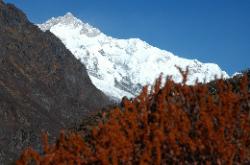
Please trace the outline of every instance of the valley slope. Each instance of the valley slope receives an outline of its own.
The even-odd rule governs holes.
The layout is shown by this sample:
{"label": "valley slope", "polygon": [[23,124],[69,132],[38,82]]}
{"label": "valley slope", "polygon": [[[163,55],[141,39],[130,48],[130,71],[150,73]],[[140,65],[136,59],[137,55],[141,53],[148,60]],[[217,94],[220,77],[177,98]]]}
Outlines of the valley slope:
{"label": "valley slope", "polygon": [[15,160],[23,149],[30,146],[40,150],[39,144],[41,131],[48,131],[51,138],[57,136],[60,130],[80,123],[82,119],[97,110],[110,103],[109,98],[92,84],[90,79],[83,64],[79,62],[63,44],[59,39],[49,32],[43,32],[35,25],[29,22],[24,13],[11,4],[6,4],[0,0],[0,164],[8,164]]}

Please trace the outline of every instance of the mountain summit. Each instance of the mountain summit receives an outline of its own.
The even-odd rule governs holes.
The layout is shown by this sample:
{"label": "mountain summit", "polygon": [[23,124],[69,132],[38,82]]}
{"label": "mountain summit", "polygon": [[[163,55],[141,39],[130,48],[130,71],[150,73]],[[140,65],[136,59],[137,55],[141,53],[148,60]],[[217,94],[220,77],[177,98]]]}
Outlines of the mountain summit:
{"label": "mountain summit", "polygon": [[93,37],[99,35],[101,33],[100,30],[93,27],[87,23],[84,23],[80,20],[75,17],[72,13],[68,12],[63,16],[57,17],[58,18],[53,17],[47,21],[43,24],[40,24],[39,27],[44,31],[49,30],[55,26],[56,25],[60,24],[66,26],[73,26],[73,28],[81,28],[80,34],[84,34],[88,36],[89,37]]}
{"label": "mountain summit", "polygon": [[93,27],[87,23],[85,23],[75,17],[70,12],[65,15],[60,17],[50,19],[43,24],[39,24],[40,29],[44,31],[48,30],[57,36],[74,55],[77,58],[86,66],[89,75],[94,85],[108,95],[120,99],[124,96],[132,97],[138,94],[143,85],[152,85],[161,72],[163,73],[163,77],[168,76],[172,76],[173,80],[177,82],[181,82],[182,78],[177,68],[175,67],[176,65],[184,69],[189,66],[188,84],[194,84],[197,78],[199,82],[208,82],[214,79],[215,75],[227,78],[228,76],[226,72],[221,70],[217,64],[211,63],[203,63],[195,59],[192,60],[179,57],[169,52],[150,45],[144,41],[137,38],[123,39],[119,39],[108,36],[103,33],[98,29]]}

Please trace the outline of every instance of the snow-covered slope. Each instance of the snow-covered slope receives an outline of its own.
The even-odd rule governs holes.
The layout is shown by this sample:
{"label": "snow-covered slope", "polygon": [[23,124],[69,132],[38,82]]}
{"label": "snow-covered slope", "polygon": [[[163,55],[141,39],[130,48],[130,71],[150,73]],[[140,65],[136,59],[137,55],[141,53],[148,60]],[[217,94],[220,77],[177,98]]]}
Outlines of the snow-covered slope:
{"label": "snow-covered slope", "polygon": [[217,64],[209,63],[202,63],[197,60],[191,60],[179,57],[167,51],[159,49],[137,38],[121,39],[113,38],[104,34],[98,29],[74,17],[71,13],[68,13],[62,17],[52,18],[43,24],[37,25],[44,31],[49,30],[62,40],[62,41],[66,46],[86,67],[89,75],[94,85],[111,97],[120,98],[124,96],[132,97],[138,94],[143,85],[152,85],[155,79],[159,76],[162,71],[163,76],[172,75],[172,77],[176,82],[180,82],[182,79],[180,74],[174,65],[177,65],[184,69],[189,66],[188,84],[193,84],[197,78],[199,82],[208,81],[214,80],[215,75],[222,76],[226,78],[228,77],[227,73],[221,70]]}

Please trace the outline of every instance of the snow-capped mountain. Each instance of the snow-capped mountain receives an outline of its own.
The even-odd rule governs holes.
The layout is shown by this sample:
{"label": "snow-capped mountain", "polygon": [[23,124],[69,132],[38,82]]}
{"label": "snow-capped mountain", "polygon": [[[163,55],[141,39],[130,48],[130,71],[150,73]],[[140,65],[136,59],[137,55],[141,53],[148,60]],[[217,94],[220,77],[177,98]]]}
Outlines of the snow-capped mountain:
{"label": "snow-capped mountain", "polygon": [[226,78],[228,77],[227,73],[221,70],[217,64],[211,63],[203,63],[195,59],[192,60],[179,57],[169,52],[150,45],[144,41],[137,38],[123,39],[119,39],[108,36],[103,33],[98,29],[93,27],[87,23],[85,23],[75,17],[70,13],[60,17],[50,19],[44,23],[38,25],[42,31],[48,30],[55,34],[75,56],[77,58],[86,66],[88,73],[94,85],[108,95],[112,97],[121,99],[123,96],[132,97],[138,94],[143,85],[152,85],[157,77],[163,72],[163,76],[170,75],[176,82],[180,82],[182,78],[179,72],[175,66],[176,65],[184,69],[189,66],[188,84],[193,84],[197,78],[199,82],[210,81],[214,79],[216,75]]}

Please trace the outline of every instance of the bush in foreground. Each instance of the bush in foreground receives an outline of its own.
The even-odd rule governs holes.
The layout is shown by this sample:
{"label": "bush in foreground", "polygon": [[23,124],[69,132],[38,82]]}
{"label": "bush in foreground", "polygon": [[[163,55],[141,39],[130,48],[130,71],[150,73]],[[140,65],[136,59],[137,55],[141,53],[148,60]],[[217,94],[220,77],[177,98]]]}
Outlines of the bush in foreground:
{"label": "bush in foreground", "polygon": [[150,95],[146,86],[140,95],[136,98],[132,100],[123,99],[122,108],[116,108],[104,114],[101,120],[88,136],[83,136],[78,133],[62,133],[55,144],[48,144],[46,134],[44,137],[43,148],[44,152],[41,154],[29,148],[24,151],[19,159],[16,163],[19,165],[30,164],[123,164],[228,164],[246,164],[250,163],[250,97],[247,76],[241,77],[239,83],[239,90],[234,91],[231,84],[226,81],[220,80],[216,80],[216,92],[210,93],[208,85],[200,84],[193,86],[189,86],[185,85],[186,77],[187,73],[183,72],[184,79],[183,83],[177,84],[168,78],[163,88],[160,88],[161,84],[161,77],[157,80],[153,89]]}

